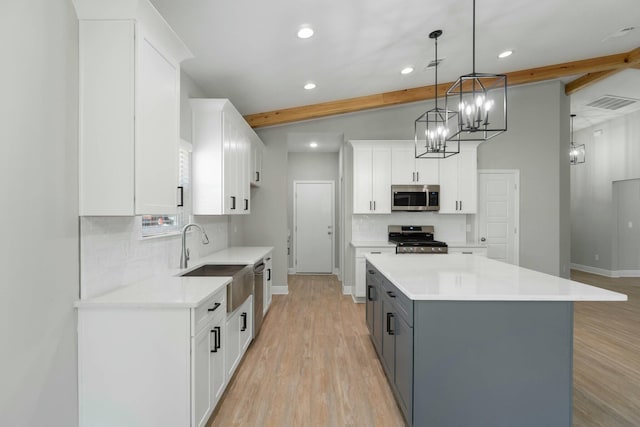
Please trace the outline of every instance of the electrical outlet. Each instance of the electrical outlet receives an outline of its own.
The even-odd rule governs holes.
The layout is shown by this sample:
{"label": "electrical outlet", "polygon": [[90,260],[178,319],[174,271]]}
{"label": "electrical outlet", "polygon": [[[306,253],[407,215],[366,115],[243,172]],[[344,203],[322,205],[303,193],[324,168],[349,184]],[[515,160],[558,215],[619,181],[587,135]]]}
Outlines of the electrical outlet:
{"label": "electrical outlet", "polygon": [[596,254],[594,255],[595,261],[599,261],[599,254]]}

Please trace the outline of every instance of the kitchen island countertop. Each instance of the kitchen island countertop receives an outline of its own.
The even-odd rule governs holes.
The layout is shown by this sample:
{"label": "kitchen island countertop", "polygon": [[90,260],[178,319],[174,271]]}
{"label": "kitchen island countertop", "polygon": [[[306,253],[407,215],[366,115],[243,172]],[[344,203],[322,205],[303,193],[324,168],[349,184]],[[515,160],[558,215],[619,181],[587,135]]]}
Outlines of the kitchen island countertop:
{"label": "kitchen island countertop", "polygon": [[411,300],[486,301],[627,301],[626,295],[528,269],[483,257],[470,256],[458,254],[427,255],[421,254],[366,254],[365,257],[390,281]]}

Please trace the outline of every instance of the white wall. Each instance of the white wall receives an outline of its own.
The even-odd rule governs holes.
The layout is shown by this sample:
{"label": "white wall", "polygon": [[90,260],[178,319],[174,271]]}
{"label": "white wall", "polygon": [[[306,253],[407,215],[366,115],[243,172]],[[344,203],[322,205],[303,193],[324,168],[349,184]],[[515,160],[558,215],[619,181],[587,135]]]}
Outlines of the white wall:
{"label": "white wall", "polygon": [[[509,131],[478,147],[478,169],[521,169],[520,247],[520,262],[522,266],[557,275],[568,275],[570,259],[568,153],[565,146],[568,136],[569,107],[562,83],[556,81],[509,88]],[[287,203],[286,150],[287,134],[299,132],[322,132],[343,133],[345,140],[358,139],[413,139],[414,119],[433,106],[433,101],[380,109],[256,130],[270,151],[265,162],[269,173],[274,174],[269,181],[264,183],[260,196],[265,202],[254,206],[253,214],[246,220],[247,230],[258,233],[255,243],[274,246],[274,268],[278,283],[286,284],[287,253],[286,239],[287,225],[286,221]],[[350,150],[345,150],[345,167],[350,165]],[[268,224],[268,230],[260,230],[260,225]],[[244,241],[251,242],[254,237],[249,235]],[[347,244],[352,236],[346,236]]]}
{"label": "white wall", "polygon": [[0,425],[16,427],[29,426],[59,426],[72,427],[78,425],[77,400],[76,318],[72,304],[78,297],[78,170],[77,161],[78,93],[77,22],[72,3],[67,0],[30,0],[26,1],[5,1],[0,4],[0,33],[4,63],[0,70],[0,114],[2,118],[0,129],[0,215],[3,225],[0,235],[0,338]]}
{"label": "white wall", "polygon": [[617,233],[616,208],[613,197],[613,182],[640,178],[640,111],[575,132],[574,139],[578,144],[585,144],[586,152],[586,162],[571,167],[571,204],[572,226],[571,236],[572,252],[572,263],[590,268],[592,271],[607,275],[617,275],[618,266],[616,237]]}
{"label": "white wall", "polygon": [[325,181],[334,181],[335,207],[335,240],[336,246],[334,251],[335,255],[334,266],[340,269],[339,250],[340,237],[338,228],[339,224],[339,157],[338,152],[328,152],[326,153],[288,153],[288,230],[292,230],[291,239],[289,243],[290,250],[289,263],[289,267],[293,269],[293,255],[294,251],[293,244],[293,206],[294,202],[293,191],[293,181],[310,181],[314,180]]}

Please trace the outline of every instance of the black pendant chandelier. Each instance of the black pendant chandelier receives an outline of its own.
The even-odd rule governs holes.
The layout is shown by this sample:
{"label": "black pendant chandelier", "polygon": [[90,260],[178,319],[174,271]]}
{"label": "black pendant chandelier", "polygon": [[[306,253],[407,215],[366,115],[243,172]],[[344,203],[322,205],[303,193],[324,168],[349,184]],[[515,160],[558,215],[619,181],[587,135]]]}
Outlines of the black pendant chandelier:
{"label": "black pendant chandelier", "polygon": [[415,158],[429,158],[434,159],[445,158],[459,153],[460,149],[459,141],[449,141],[448,139],[455,131],[457,123],[456,119],[456,112],[446,109],[438,108],[438,76],[437,72],[438,64],[438,58],[437,43],[438,39],[442,34],[442,30],[437,30],[430,33],[429,38],[434,39],[435,47],[435,108],[427,111],[416,119],[414,128],[415,154]]}
{"label": "black pendant chandelier", "polygon": [[475,29],[476,25],[475,8],[475,0],[473,0],[473,68],[471,74],[462,75],[447,91],[445,108],[457,110],[458,116],[457,130],[449,136],[449,140],[466,141],[485,141],[507,130],[507,75],[499,74],[477,73],[475,66]]}
{"label": "black pendant chandelier", "polygon": [[575,165],[585,163],[586,157],[586,152],[584,144],[575,144],[574,139],[574,128],[573,123],[575,114],[571,114],[571,127],[570,150],[569,152],[570,156],[570,164]]}

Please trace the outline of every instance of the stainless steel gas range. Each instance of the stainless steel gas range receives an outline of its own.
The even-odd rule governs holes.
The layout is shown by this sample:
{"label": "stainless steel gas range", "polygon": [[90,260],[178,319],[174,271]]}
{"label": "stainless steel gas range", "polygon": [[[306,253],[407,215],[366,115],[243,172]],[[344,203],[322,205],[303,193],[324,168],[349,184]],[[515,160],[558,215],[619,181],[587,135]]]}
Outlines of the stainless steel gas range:
{"label": "stainless steel gas range", "polygon": [[448,247],[446,243],[434,240],[434,226],[412,226],[390,225],[388,228],[388,241],[396,244],[396,253],[414,253],[437,254],[444,254],[448,253]]}

